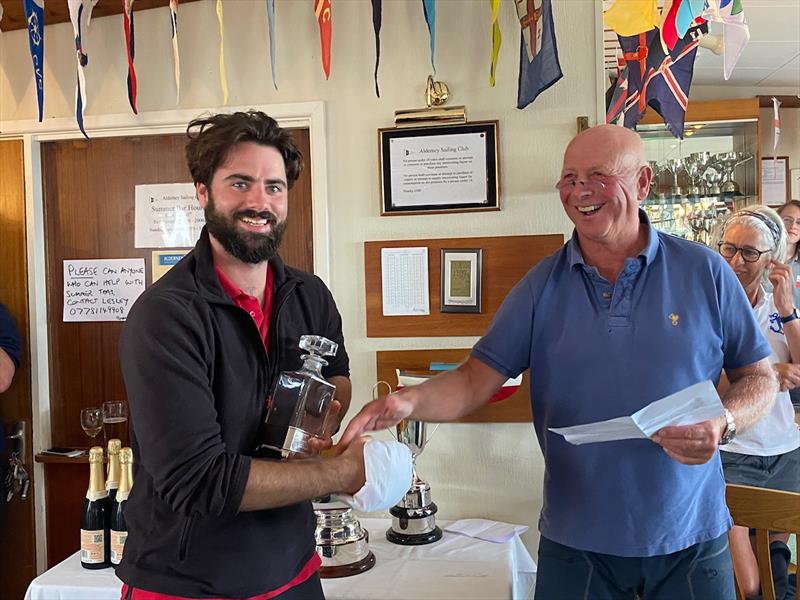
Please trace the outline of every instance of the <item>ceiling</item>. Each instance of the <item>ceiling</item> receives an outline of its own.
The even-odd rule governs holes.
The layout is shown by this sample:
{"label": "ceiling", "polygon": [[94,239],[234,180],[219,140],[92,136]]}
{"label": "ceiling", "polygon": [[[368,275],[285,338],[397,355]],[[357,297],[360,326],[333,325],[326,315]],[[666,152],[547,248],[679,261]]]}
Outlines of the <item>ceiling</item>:
{"label": "ceiling", "polygon": [[[772,88],[792,88],[800,95],[800,0],[741,0],[750,32],[750,40],[739,59],[730,79],[726,82],[723,77],[722,56],[699,47],[695,63],[693,85],[727,85]],[[620,52],[614,31],[604,30],[604,53],[607,68],[616,70],[615,56]],[[723,26],[711,22],[708,33],[721,35]],[[605,0],[603,5],[607,8],[612,2]]]}

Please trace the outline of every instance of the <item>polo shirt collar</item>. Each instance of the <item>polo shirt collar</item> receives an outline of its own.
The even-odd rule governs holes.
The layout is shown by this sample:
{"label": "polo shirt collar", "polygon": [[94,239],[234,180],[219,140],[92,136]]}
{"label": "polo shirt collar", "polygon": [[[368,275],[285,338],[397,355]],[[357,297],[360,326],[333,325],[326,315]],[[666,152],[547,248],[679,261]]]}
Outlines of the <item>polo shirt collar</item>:
{"label": "polo shirt collar", "polygon": [[[658,249],[659,243],[657,231],[650,221],[644,210],[639,208],[639,222],[648,226],[648,241],[646,247],[640,252],[638,256],[644,259],[645,264],[650,264],[655,259]],[[577,230],[574,230],[573,235],[567,243],[566,251],[570,267],[574,267],[577,265],[585,265],[580,247]]]}

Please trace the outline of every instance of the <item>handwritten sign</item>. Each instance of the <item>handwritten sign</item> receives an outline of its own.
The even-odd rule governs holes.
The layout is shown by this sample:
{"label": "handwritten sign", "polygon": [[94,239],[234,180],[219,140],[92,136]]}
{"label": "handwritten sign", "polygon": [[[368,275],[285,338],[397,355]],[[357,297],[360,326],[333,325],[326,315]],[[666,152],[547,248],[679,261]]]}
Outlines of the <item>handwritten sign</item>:
{"label": "handwritten sign", "polygon": [[205,223],[204,212],[197,201],[194,183],[178,183],[174,184],[152,184],[135,186],[135,248],[190,247],[194,246]]}
{"label": "handwritten sign", "polygon": [[63,322],[125,321],[132,305],[145,288],[145,271],[144,258],[121,259],[64,260],[64,289]]}

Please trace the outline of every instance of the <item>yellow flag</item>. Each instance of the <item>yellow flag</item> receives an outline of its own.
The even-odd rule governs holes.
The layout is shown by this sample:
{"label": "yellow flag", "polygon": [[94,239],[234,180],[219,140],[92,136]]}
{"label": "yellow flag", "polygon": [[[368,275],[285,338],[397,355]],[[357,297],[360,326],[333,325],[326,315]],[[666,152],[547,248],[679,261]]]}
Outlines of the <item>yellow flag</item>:
{"label": "yellow flag", "polygon": [[605,25],[621,36],[630,36],[652,30],[660,18],[657,6],[657,0],[617,0],[604,14]]}
{"label": "yellow flag", "polygon": [[492,14],[492,51],[489,82],[491,87],[495,87],[495,80],[497,61],[502,39],[499,25],[497,21],[500,2],[500,0],[489,0]]}
{"label": "yellow flag", "polygon": [[223,104],[228,105],[228,90],[226,78],[224,58],[224,30],[223,15],[222,0],[216,0],[216,14],[219,22],[220,38],[219,64],[220,80],[223,96]]}

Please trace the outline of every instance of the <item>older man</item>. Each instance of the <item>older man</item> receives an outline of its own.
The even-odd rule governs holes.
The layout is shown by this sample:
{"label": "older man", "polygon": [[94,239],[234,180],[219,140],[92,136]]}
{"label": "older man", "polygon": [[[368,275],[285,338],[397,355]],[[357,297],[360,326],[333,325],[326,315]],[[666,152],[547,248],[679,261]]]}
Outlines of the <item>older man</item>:
{"label": "older man", "polygon": [[[726,534],[732,524],[724,500],[724,481],[717,448],[766,412],[777,389],[766,357],[770,354],[736,278],[717,254],[702,246],[660,233],[649,223],[639,205],[648,193],[651,176],[638,135],[621,127],[604,125],[583,132],[568,144],[557,188],[565,211],[576,227],[573,237],[563,248],[534,267],[509,293],[485,336],[476,344],[469,359],[456,370],[366,405],[343,433],[343,448],[362,431],[384,428],[406,417],[430,421],[455,420],[484,404],[504,381],[530,368],[533,421],[545,461],[544,504],[541,515],[537,599],[588,598],[734,598],[734,587]],[[733,384],[723,398],[726,416],[688,426],[663,428],[649,440],[631,440],[574,446],[547,429],[628,415],[657,399],[704,380],[717,382],[723,369]]]}

